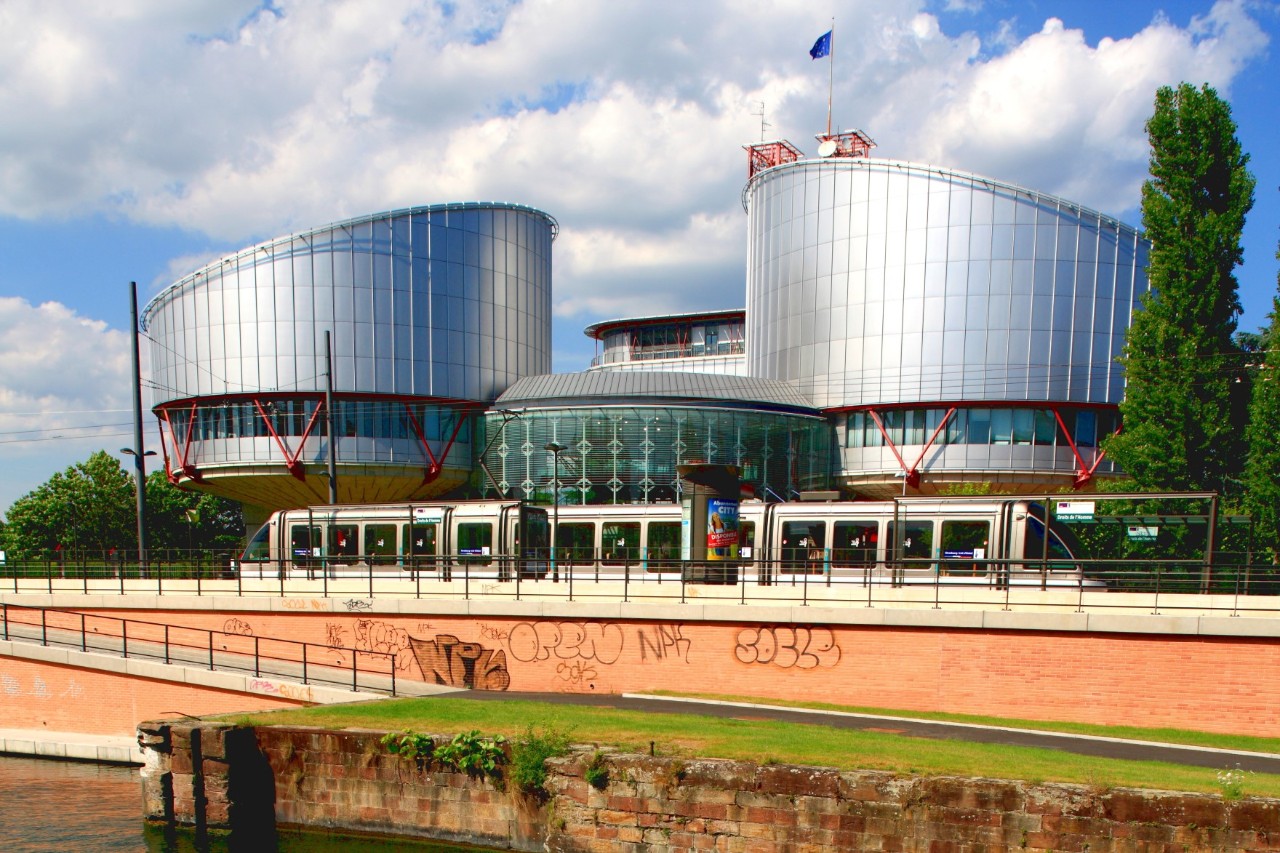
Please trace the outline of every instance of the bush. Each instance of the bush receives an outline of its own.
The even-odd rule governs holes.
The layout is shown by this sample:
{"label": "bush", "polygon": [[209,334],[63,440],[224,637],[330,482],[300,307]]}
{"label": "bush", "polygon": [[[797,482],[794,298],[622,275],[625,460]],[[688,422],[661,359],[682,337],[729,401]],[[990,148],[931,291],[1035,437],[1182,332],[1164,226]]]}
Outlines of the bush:
{"label": "bush", "polygon": [[547,772],[545,763],[547,759],[566,755],[569,750],[569,733],[559,731],[549,726],[536,730],[531,723],[523,735],[513,740],[510,773],[510,779],[519,791],[544,799],[547,794],[545,787]]}
{"label": "bush", "polygon": [[434,756],[438,761],[470,776],[497,778],[501,777],[501,767],[506,761],[506,756],[503,746],[507,741],[500,735],[490,738],[482,738],[477,730],[455,735],[451,741],[435,749]]}

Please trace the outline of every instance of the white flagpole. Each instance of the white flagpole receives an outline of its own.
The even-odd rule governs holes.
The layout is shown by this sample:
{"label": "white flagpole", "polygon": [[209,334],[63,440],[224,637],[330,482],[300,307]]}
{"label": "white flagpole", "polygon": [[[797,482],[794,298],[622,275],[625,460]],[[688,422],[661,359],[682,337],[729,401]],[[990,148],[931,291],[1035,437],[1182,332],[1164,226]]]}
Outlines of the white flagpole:
{"label": "white flagpole", "polygon": [[832,17],[831,22],[830,38],[828,44],[829,72],[829,86],[828,109],[826,134],[829,138],[831,134],[832,97],[834,74],[833,70],[834,64],[834,17]]}

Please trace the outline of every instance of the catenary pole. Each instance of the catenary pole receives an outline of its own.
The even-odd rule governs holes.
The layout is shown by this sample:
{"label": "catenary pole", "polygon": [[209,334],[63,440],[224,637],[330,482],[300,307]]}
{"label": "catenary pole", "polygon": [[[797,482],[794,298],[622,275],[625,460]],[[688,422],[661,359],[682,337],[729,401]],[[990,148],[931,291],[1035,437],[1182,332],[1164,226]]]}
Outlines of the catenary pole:
{"label": "catenary pole", "polygon": [[130,293],[133,388],[134,436],[133,454],[136,495],[137,529],[137,542],[139,569],[143,576],[147,576],[148,556],[145,485],[146,481],[142,405],[139,326],[136,282],[130,282]]}

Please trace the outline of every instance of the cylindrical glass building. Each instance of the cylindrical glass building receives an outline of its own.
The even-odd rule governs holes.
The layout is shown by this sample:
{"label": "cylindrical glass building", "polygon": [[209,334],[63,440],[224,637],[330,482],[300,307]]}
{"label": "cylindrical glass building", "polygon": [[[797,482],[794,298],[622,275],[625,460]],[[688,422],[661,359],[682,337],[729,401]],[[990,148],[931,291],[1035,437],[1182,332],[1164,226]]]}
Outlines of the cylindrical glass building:
{"label": "cylindrical glass building", "polygon": [[744,485],[764,499],[795,499],[802,491],[826,489],[830,479],[830,425],[787,383],[745,377],[675,372],[591,372],[527,378],[509,388],[485,417],[484,480],[481,490],[548,504],[558,483],[561,504],[645,504],[677,501],[681,493],[677,466],[697,462],[739,466]]}
{"label": "cylindrical glass building", "polygon": [[161,292],[143,311],[143,326],[150,340],[154,412],[160,420],[170,476],[264,510],[327,502],[329,436],[323,404],[328,378],[324,336],[331,334],[338,493],[341,502],[389,501],[438,495],[465,483],[472,468],[472,418],[518,378],[550,371],[552,242],[558,226],[548,214],[520,205],[464,203],[412,208],[367,216],[268,241],[210,263]]}
{"label": "cylindrical glass building", "polygon": [[836,157],[784,163],[755,173],[745,193],[750,221],[747,293],[747,361],[750,375],[789,381],[834,420],[840,446],[839,484],[876,497],[902,491],[903,479],[924,490],[967,479],[1023,488],[1060,486],[1112,471],[1097,443],[1117,425],[1116,406],[1123,394],[1123,373],[1117,361],[1130,319],[1148,285],[1145,270],[1149,245],[1134,228],[1065,200],[978,176],[910,163],[855,157]]}

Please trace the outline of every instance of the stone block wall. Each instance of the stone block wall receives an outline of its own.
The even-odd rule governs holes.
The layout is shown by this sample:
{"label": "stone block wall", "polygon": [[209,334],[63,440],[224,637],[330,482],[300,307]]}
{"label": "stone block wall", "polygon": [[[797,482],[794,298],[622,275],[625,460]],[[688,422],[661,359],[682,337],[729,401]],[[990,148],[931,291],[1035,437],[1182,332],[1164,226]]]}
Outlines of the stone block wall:
{"label": "stone block wall", "polygon": [[1026,851],[1030,853],[1185,853],[1189,851],[1280,851],[1280,801],[1249,799],[1231,803],[1217,796],[1120,789],[1101,791],[1074,785],[1031,784],[983,779],[901,777],[881,772],[842,772],[830,769],[720,761],[687,761],[613,755],[598,763],[608,782],[597,788],[586,781],[590,758],[578,756],[561,762],[552,778],[554,819],[548,827],[547,850],[562,851],[721,850],[760,853],[839,851],[917,851],[921,853],[978,853],[982,851]]}
{"label": "stone block wall", "polygon": [[792,853],[869,850],[920,853],[1050,853],[1280,852],[1280,800],[1254,798],[1226,801],[1220,796],[946,777],[916,778],[881,772],[608,754],[586,749],[550,762],[546,797],[535,797],[432,765],[424,769],[385,750],[378,732],[276,727],[253,729],[159,723],[139,727],[148,765],[143,770],[147,817],[195,826],[198,832],[222,828],[250,836],[274,831],[275,822],[463,842],[521,850],[606,853],[714,850],[730,853]]}

